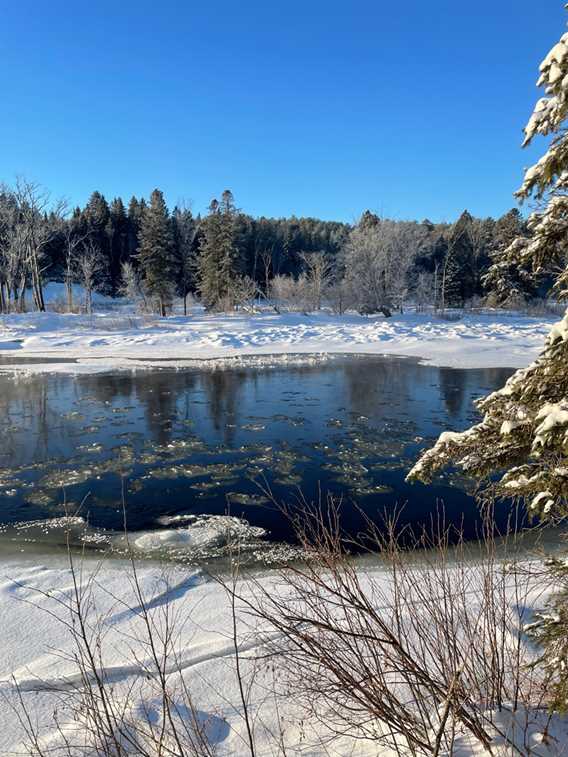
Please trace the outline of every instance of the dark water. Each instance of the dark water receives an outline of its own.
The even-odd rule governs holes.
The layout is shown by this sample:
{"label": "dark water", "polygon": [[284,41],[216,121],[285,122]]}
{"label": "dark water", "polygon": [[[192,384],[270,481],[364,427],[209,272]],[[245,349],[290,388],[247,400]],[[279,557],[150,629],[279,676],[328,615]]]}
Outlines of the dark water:
{"label": "dark water", "polygon": [[291,501],[300,489],[307,499],[317,498],[320,491],[344,495],[343,525],[354,530],[361,524],[353,502],[374,517],[405,502],[404,521],[416,524],[427,521],[442,499],[447,517],[464,522],[469,535],[475,535],[476,508],[464,482],[449,475],[429,487],[405,484],[404,477],[420,452],[444,429],[461,430],[476,419],[472,400],[501,386],[512,372],[507,369],[460,370],[430,367],[405,359],[366,357],[339,357],[318,363],[264,368],[250,367],[69,376],[48,374],[22,378],[0,375],[0,524],[56,517],[85,500],[81,511],[95,528],[122,528],[121,488],[126,491],[128,529],[156,529],[159,516],[180,514],[224,514],[227,510],[269,530],[273,540],[290,538],[285,521],[264,501],[257,480],[264,480],[278,499]]}

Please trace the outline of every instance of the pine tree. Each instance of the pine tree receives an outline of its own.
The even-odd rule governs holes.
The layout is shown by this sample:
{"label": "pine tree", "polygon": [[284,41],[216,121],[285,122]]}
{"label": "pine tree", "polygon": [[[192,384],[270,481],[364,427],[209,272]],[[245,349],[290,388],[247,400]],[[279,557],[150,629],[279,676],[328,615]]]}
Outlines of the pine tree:
{"label": "pine tree", "polygon": [[474,295],[476,282],[473,245],[470,234],[470,230],[473,219],[465,210],[453,227],[449,235],[447,252],[442,271],[442,306],[460,307]]}
{"label": "pine tree", "polygon": [[156,301],[158,312],[164,317],[173,295],[174,267],[172,231],[168,210],[161,191],[156,189],[151,194],[150,203],[142,216],[141,221],[139,238],[138,259],[144,280],[146,291]]}
{"label": "pine tree", "polygon": [[[486,484],[489,494],[520,499],[525,502],[530,513],[544,520],[568,516],[568,313],[552,328],[542,353],[532,365],[515,373],[502,389],[479,401],[477,406],[484,416],[482,422],[462,433],[444,432],[432,449],[426,452],[410,472],[409,479],[429,481],[435,472],[451,463],[456,464],[468,474],[486,479],[493,473],[495,482]],[[523,185],[516,195],[522,200],[532,196],[545,202],[544,209],[532,214],[528,222],[532,238],[518,237],[508,246],[506,253],[509,259],[531,267],[535,273],[555,265],[557,270],[556,291],[563,297],[568,296],[568,265],[565,251],[568,244],[568,71],[568,34],[564,34],[541,64],[538,85],[545,87],[546,97],[539,100],[525,131],[525,145],[529,144],[536,134],[553,135],[549,148],[541,160],[526,172]],[[568,709],[568,567],[565,560],[554,559],[552,563],[553,578],[565,586],[553,602],[552,610],[541,617],[531,630],[544,649],[542,662],[553,684],[554,707]]]}
{"label": "pine tree", "polygon": [[198,271],[199,289],[202,300],[207,309],[232,307],[231,297],[232,287],[236,274],[235,220],[236,212],[233,196],[229,190],[224,190],[220,204],[216,199],[212,200],[209,209],[209,214],[203,223],[201,242],[198,261]]}
{"label": "pine tree", "polygon": [[112,291],[113,295],[117,293],[120,286],[121,272],[121,266],[127,260],[128,254],[128,220],[122,199],[118,197],[111,202],[110,209],[110,216],[107,226],[110,245],[110,276]]}
{"label": "pine tree", "polygon": [[109,293],[113,291],[110,272],[111,256],[111,237],[110,208],[104,196],[100,192],[96,191],[91,194],[83,212],[83,217],[87,235],[90,243],[99,250],[99,257],[100,265],[97,271],[96,289]]}
{"label": "pine tree", "polygon": [[483,277],[482,282],[489,304],[500,307],[518,306],[533,297],[536,291],[534,275],[530,269],[516,261],[511,259],[510,250],[511,245],[518,239],[523,246],[526,235],[526,225],[518,209],[514,208],[496,221],[491,248],[491,266]]}
{"label": "pine tree", "polygon": [[174,252],[176,264],[176,278],[178,294],[183,298],[184,308],[184,315],[187,315],[187,296],[195,285],[196,271],[196,247],[197,225],[190,210],[176,207],[172,213],[172,222],[174,246]]}
{"label": "pine tree", "polygon": [[143,198],[139,201],[135,196],[132,196],[128,208],[128,222],[127,245],[127,254],[128,258],[136,262],[136,255],[139,244],[139,235],[142,218],[146,209],[146,204]]}

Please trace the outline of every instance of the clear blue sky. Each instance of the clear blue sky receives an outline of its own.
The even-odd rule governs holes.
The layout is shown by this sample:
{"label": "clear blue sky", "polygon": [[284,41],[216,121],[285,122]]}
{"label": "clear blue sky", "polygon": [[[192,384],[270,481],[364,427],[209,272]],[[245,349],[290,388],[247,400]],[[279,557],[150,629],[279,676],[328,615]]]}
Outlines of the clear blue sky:
{"label": "clear blue sky", "polygon": [[185,197],[197,212],[205,209],[211,197],[230,187],[240,208],[257,216],[309,215],[351,221],[366,207],[397,218],[452,220],[466,207],[476,215],[498,215],[513,205],[512,193],[520,183],[523,167],[533,162],[540,150],[520,151],[521,131],[535,102],[538,64],[566,27],[562,0],[388,0],[273,0],[198,2],[191,0],[96,0],[86,3],[57,0],[3,0],[1,13],[0,178],[8,181],[23,173],[78,205],[96,188],[107,196],[148,195],[155,186],[163,190],[170,205]]}

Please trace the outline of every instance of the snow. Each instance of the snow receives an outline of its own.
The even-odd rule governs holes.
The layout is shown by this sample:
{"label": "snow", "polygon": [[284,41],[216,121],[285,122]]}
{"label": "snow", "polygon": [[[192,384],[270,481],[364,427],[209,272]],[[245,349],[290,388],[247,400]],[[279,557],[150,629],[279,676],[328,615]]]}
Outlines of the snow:
{"label": "snow", "polygon": [[[188,318],[177,315],[165,318],[134,315],[124,311],[97,312],[91,316],[51,312],[4,315],[0,319],[0,367],[26,372],[55,371],[73,373],[142,367],[184,366],[190,361],[274,355],[339,354],[366,354],[406,356],[426,360],[435,365],[466,368],[483,367],[524,367],[537,356],[555,318],[503,314],[497,311],[480,314],[464,312],[455,320],[445,320],[433,314],[415,313],[396,314],[388,319],[382,316],[336,315],[325,312],[311,314],[262,312],[255,314],[207,314],[196,307]],[[49,363],[40,364],[42,359],[49,359]],[[9,359],[2,364],[2,357]]]}
{"label": "snow", "polygon": [[[27,754],[21,745],[25,735],[12,707],[17,706],[16,683],[34,721],[42,726],[46,751],[60,743],[53,721],[53,711],[60,711],[65,698],[80,683],[73,660],[73,645],[68,629],[50,614],[61,612],[60,602],[72,596],[72,576],[63,558],[52,557],[40,565],[22,556],[10,560],[4,556],[0,569],[0,612],[2,619],[2,643],[0,647],[0,755]],[[147,562],[137,565],[138,582],[153,620],[177,619],[175,638],[175,660],[165,667],[166,679],[178,696],[175,717],[184,718],[187,712],[182,685],[190,691],[199,722],[203,723],[219,757],[247,753],[244,726],[235,669],[235,661],[230,602],[222,586],[199,571]],[[160,701],[147,670],[152,669],[150,649],[143,639],[143,618],[129,578],[131,572],[126,562],[86,560],[78,565],[79,580],[86,593],[84,602],[102,625],[101,664],[120,704],[132,716],[159,721]],[[274,700],[268,671],[257,677],[249,695],[258,735],[258,756],[275,754],[274,733],[278,733],[277,713],[286,718],[287,727],[285,735],[290,755],[378,755],[388,757],[396,752],[370,744],[335,743],[320,747],[316,723],[311,724],[305,712],[294,712],[291,698]],[[514,716],[505,706],[496,719],[504,734],[520,742],[528,732],[532,755],[559,755],[568,733],[565,724],[555,719],[548,723],[547,713],[518,711]],[[255,652],[262,652],[258,631],[239,614],[240,663],[248,676]],[[361,581],[371,580],[389,591],[389,576],[367,563],[360,567]],[[458,756],[484,754],[482,749],[459,735],[452,754]],[[267,589],[283,590],[275,573],[267,572],[254,577]],[[66,724],[67,737],[80,734],[81,722]],[[254,596],[246,576],[240,590],[247,600]],[[542,738],[548,724],[549,746]],[[494,754],[509,753],[503,742],[503,750]],[[526,718],[531,724],[525,729]]]}
{"label": "snow", "polygon": [[541,421],[540,425],[536,428],[533,446],[535,448],[539,446],[545,446],[549,434],[559,426],[564,426],[568,425],[568,403],[563,402],[551,404],[547,402],[539,411],[536,417],[536,421]]}
{"label": "snow", "polygon": [[229,516],[195,516],[188,515],[166,517],[161,520],[168,524],[179,524],[186,520],[190,521],[189,525],[181,527],[135,533],[130,536],[130,544],[135,550],[147,553],[166,550],[188,550],[221,546],[247,539],[258,539],[266,533],[264,529],[251,526],[240,518]]}

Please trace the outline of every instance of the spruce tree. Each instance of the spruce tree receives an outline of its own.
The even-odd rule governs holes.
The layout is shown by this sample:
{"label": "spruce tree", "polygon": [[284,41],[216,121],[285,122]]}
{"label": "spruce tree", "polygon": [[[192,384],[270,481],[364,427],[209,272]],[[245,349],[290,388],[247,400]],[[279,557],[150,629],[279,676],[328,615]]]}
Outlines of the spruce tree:
{"label": "spruce tree", "polygon": [[91,195],[83,211],[81,224],[90,243],[99,250],[100,268],[97,273],[96,289],[109,294],[113,294],[110,272],[110,209],[104,195],[95,190]]}
{"label": "spruce tree", "polygon": [[232,193],[228,189],[223,194],[220,203],[215,199],[211,202],[208,215],[202,225],[202,234],[198,262],[198,271],[199,289],[202,301],[207,309],[216,309],[232,306],[231,296],[236,274],[236,263],[235,226],[236,210]]}
{"label": "spruce tree", "polygon": [[[504,388],[479,401],[476,405],[483,415],[483,421],[462,433],[447,432],[441,435],[434,447],[425,453],[409,473],[409,479],[427,481],[440,469],[453,463],[468,474],[486,480],[489,494],[524,501],[530,513],[545,521],[568,516],[568,316],[567,312],[563,319],[553,327],[537,360],[527,368],[517,371],[507,382]],[[532,237],[516,237],[504,253],[512,262],[531,266],[535,274],[554,263],[557,269],[556,289],[558,296],[566,298],[568,294],[568,263],[565,252],[568,246],[568,50],[568,34],[564,34],[540,66],[539,86],[544,86],[546,96],[539,100],[525,131],[525,145],[530,144],[535,135],[552,136],[548,150],[535,166],[529,168],[517,196],[521,201],[531,196],[543,201],[543,209],[531,214],[528,223]],[[542,662],[552,681],[553,706],[558,709],[568,709],[568,566],[565,559],[553,558],[550,562],[553,580],[563,588],[552,602],[552,611],[542,615],[531,630],[544,649]]]}
{"label": "spruce tree", "polygon": [[132,196],[128,208],[128,222],[127,245],[127,256],[135,262],[135,258],[139,244],[139,235],[142,218],[146,208],[146,204],[143,198],[139,201],[135,196]]}
{"label": "spruce tree", "polygon": [[110,209],[110,217],[107,225],[110,244],[110,276],[113,295],[117,293],[120,285],[121,271],[121,267],[128,257],[128,220],[122,199],[120,197],[115,199],[111,202]]}
{"label": "spruce tree", "polygon": [[511,259],[510,246],[518,239],[522,245],[526,236],[526,225],[518,209],[514,208],[496,221],[491,248],[491,265],[482,280],[483,285],[489,304],[500,307],[517,306],[534,296],[536,291],[534,274],[530,269],[516,261]]}
{"label": "spruce tree", "polygon": [[161,191],[156,189],[151,194],[150,203],[143,213],[141,220],[139,238],[138,259],[146,290],[151,298],[155,300],[158,311],[164,317],[173,297],[174,265],[172,231],[168,210]]}
{"label": "spruce tree", "polygon": [[172,213],[172,223],[176,269],[176,282],[179,295],[183,298],[184,308],[184,315],[187,315],[187,296],[194,287],[196,275],[196,245],[197,225],[190,210],[176,207]]}
{"label": "spruce tree", "polygon": [[476,282],[473,245],[470,234],[472,217],[466,210],[452,228],[449,236],[447,253],[442,272],[442,298],[443,306],[460,307],[474,295]]}

